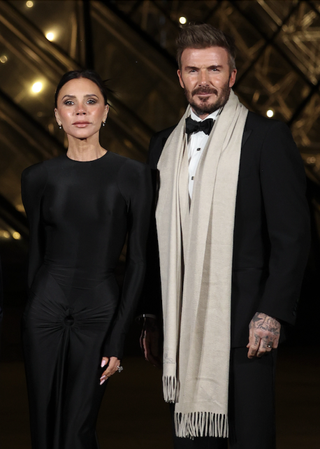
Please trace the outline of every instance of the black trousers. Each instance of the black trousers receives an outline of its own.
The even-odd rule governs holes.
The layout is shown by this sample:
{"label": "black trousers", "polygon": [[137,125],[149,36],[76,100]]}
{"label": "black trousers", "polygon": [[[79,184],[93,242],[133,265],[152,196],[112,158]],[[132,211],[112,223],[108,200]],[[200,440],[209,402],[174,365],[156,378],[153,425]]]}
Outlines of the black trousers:
{"label": "black trousers", "polygon": [[[227,438],[201,437],[192,439],[186,438],[177,438],[174,433],[174,449],[229,449],[264,449],[276,449],[275,426],[274,386],[275,380],[276,350],[261,358],[247,359],[247,348],[232,348],[230,356],[229,401],[229,442]],[[172,405],[171,410],[172,418],[174,409]]]}

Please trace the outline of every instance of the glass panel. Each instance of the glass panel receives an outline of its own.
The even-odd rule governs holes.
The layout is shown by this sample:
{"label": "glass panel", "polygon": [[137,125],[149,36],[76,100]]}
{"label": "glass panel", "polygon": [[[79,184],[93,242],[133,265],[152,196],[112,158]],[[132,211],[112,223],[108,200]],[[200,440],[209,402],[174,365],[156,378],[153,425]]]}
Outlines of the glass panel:
{"label": "glass panel", "polygon": [[166,5],[165,14],[163,12],[163,5],[160,4],[160,10],[158,6],[150,2],[144,2],[129,17],[136,23],[156,41],[162,47],[166,49],[170,54],[175,55],[175,43],[178,27],[178,22],[172,19],[171,9],[172,5]]}
{"label": "glass panel", "polygon": [[116,1],[112,1],[112,5],[128,15],[133,22],[137,24],[140,28],[146,32],[173,56],[175,56],[175,41],[180,27],[185,23],[184,19],[188,22],[204,23],[217,6],[219,6],[219,2],[215,0],[205,1],[200,0],[194,1],[182,1],[160,0],[137,2],[131,1]]}
{"label": "glass panel", "polygon": [[276,0],[265,1],[263,0],[259,0],[255,1],[246,1],[236,2],[237,5],[246,16],[251,23],[256,24],[259,30],[265,35],[271,38],[278,29],[297,3],[297,1],[284,1],[280,2]]}
{"label": "glass panel", "polygon": [[152,136],[152,129],[159,130],[175,124],[181,111],[185,110],[185,100],[176,75],[176,66],[169,62],[137,34],[124,23],[119,22],[117,28],[111,25],[115,15],[94,2],[92,14],[93,26],[93,37],[95,53],[96,68],[103,77],[110,80],[110,86],[114,91],[114,95],[130,112],[132,119],[137,118],[147,125]]}
{"label": "glass panel", "polygon": [[279,53],[273,48],[269,46],[251,70],[237,87],[236,91],[245,102],[262,115],[266,115],[267,111],[271,110],[274,118],[285,121],[289,121],[296,108],[300,105],[303,99],[307,96],[310,91],[310,87],[296,72],[292,70],[289,64],[285,62]]}
{"label": "glass panel", "polygon": [[277,37],[276,42],[279,46],[299,69],[300,69],[313,84],[317,83],[320,77],[319,52],[320,26],[320,15],[310,6],[305,2],[301,2],[301,4],[296,12],[292,16],[286,25],[282,29],[281,33]]}
{"label": "glass panel", "polygon": [[10,126],[7,121],[3,120],[0,112],[0,133],[1,155],[0,173],[1,185],[0,194],[2,195],[15,206],[18,211],[23,211],[20,194],[20,180],[23,169],[32,164],[38,162],[38,158],[35,156],[29,143]]}
{"label": "glass panel", "polygon": [[320,118],[320,98],[319,91],[313,95],[311,99],[301,113],[299,117],[295,122],[292,129],[293,134],[296,141],[299,146],[303,148],[307,148],[313,151],[319,152],[319,140]]}
{"label": "glass panel", "polygon": [[25,1],[10,0],[9,3],[40,30],[46,38],[65,51],[75,61],[80,62],[80,54],[81,50],[79,46],[81,37],[79,34],[79,14],[77,6],[79,2],[70,0],[66,1],[43,1],[39,0]]}
{"label": "glass panel", "polygon": [[209,23],[234,37],[237,49],[236,61],[238,72],[237,77],[240,78],[241,76],[248,68],[259,54],[265,42],[261,35],[231,3],[227,2],[223,2],[221,6],[211,18],[210,17]]}
{"label": "glass panel", "polygon": [[53,112],[54,106],[54,94],[56,85],[60,77],[60,74],[54,72],[50,66],[40,59],[34,48],[26,42],[23,42],[11,28],[2,26],[0,38],[0,72],[0,83],[1,89],[5,94],[11,98],[13,102],[23,109],[29,114],[48,131],[56,136],[62,142],[61,134],[58,133],[58,129],[56,125]]}

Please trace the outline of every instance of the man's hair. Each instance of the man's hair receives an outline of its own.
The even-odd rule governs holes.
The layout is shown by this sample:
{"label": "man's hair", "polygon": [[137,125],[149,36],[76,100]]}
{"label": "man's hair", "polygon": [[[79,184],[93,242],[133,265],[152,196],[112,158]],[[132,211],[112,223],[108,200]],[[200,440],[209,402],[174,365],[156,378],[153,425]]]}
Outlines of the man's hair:
{"label": "man's hair", "polygon": [[236,49],[234,39],[218,29],[208,24],[191,24],[182,29],[176,41],[177,51],[177,60],[180,70],[181,68],[181,56],[184,50],[188,48],[203,49],[211,47],[223,47],[228,53],[230,71],[236,68],[235,60],[236,54]]}

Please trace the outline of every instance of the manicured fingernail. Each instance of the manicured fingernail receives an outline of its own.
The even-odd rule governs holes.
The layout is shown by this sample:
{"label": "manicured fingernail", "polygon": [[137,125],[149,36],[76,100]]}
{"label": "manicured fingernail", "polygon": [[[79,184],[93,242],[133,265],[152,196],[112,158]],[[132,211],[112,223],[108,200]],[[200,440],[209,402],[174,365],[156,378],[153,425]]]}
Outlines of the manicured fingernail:
{"label": "manicured fingernail", "polygon": [[101,385],[105,382],[106,378],[104,376],[100,378],[100,385]]}
{"label": "manicured fingernail", "polygon": [[101,365],[101,367],[103,367],[108,363],[104,360],[102,360]]}

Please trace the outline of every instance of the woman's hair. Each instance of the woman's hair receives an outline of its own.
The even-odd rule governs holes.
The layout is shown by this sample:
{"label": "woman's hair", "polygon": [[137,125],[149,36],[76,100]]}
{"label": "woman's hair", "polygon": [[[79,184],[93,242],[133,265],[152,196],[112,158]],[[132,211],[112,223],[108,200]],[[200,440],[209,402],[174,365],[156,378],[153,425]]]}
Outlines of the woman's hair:
{"label": "woman's hair", "polygon": [[85,78],[90,80],[96,84],[99,88],[104,98],[105,106],[107,103],[108,90],[104,82],[101,78],[98,73],[91,69],[80,69],[76,70],[70,71],[64,74],[60,80],[56,89],[54,100],[55,100],[55,107],[57,107],[57,100],[59,93],[61,89],[65,84],[71,80],[76,79]]}
{"label": "woman's hair", "polygon": [[184,50],[188,48],[201,49],[212,47],[223,47],[228,53],[229,65],[231,70],[235,69],[236,67],[235,63],[236,49],[233,38],[225,34],[225,33],[209,24],[191,24],[182,29],[176,41],[177,51],[177,61],[180,70],[181,68],[181,56]]}

